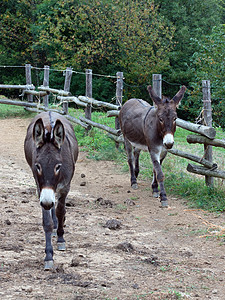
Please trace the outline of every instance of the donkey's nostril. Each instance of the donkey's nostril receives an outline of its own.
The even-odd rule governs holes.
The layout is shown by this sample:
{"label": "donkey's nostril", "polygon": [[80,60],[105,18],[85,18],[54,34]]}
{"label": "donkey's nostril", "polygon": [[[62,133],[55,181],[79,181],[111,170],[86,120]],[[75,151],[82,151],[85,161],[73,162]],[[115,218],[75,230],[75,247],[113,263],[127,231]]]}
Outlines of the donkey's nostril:
{"label": "donkey's nostril", "polygon": [[51,203],[46,203],[40,202],[41,206],[46,210],[49,210],[53,207],[54,203],[53,202]]}
{"label": "donkey's nostril", "polygon": [[167,149],[171,149],[173,147],[174,143],[164,143],[164,147]]}

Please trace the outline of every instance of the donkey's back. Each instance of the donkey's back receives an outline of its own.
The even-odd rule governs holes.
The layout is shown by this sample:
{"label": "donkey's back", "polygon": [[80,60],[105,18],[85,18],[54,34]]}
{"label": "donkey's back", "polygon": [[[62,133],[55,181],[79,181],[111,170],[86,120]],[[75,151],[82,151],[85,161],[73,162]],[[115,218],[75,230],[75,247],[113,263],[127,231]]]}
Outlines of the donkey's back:
{"label": "donkey's back", "polygon": [[[127,101],[123,106],[120,111],[119,116],[120,126],[124,136],[132,143],[132,145],[143,150],[147,150],[147,146],[146,137],[144,131],[145,121],[150,113],[152,119],[154,119],[155,112],[155,108],[145,101],[141,99],[132,98]],[[154,121],[152,125],[154,128]]]}

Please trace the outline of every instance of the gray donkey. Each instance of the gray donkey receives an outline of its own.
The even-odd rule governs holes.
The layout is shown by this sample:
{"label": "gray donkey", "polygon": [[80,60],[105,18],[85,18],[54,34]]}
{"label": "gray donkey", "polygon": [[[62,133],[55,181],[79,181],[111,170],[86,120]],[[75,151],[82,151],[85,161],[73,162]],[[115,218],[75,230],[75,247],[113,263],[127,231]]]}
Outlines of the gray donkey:
{"label": "gray donkey", "polygon": [[[143,100],[139,99],[131,99],[126,102],[120,110],[119,117],[120,126],[125,140],[125,147],[127,154],[131,177],[131,188],[138,189],[137,180],[139,172],[139,156],[141,150],[149,151],[153,166],[153,182],[152,180],[153,197],[157,197],[160,195],[161,207],[168,207],[168,202],[164,186],[164,175],[162,171],[161,165],[167,153],[167,149],[172,149],[174,142],[174,135],[176,128],[176,120],[177,116],[176,109],[184,94],[186,89],[183,85],[179,91],[171,100],[165,97],[161,99],[155,93],[152,87],[148,85],[147,89],[155,105],[155,107]],[[159,195],[158,184],[160,185],[160,193]]]}
{"label": "gray donkey", "polygon": [[[78,155],[78,146],[73,127],[65,117],[53,112],[42,112],[32,120],[28,128],[24,144],[25,156],[28,163],[33,173],[34,178],[36,182],[40,203],[42,207],[43,222],[43,226],[45,233],[46,244],[45,251],[45,270],[53,269],[53,249],[51,239],[53,228],[57,231],[57,240],[58,250],[65,250],[64,230],[65,210],[65,201],[70,188],[70,183],[73,176]],[[56,209],[56,196],[58,196],[58,201]]]}

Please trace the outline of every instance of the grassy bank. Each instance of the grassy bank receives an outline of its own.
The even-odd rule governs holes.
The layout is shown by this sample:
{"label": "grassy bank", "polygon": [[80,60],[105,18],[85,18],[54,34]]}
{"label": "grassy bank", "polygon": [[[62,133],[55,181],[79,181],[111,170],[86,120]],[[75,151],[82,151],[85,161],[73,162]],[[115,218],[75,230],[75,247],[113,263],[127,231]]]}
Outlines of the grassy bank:
{"label": "grassy bank", "polygon": [[24,109],[22,106],[18,106],[10,105],[0,104],[0,119],[9,118],[14,118],[18,117],[23,118],[30,117],[32,114]]}
{"label": "grassy bank", "polygon": [[[202,209],[219,213],[225,211],[225,191],[224,180],[220,179],[214,179],[214,188],[209,188],[205,186],[205,181],[204,176],[200,176],[187,172],[186,168],[189,161],[170,154],[169,153],[163,164],[163,171],[165,175],[165,187],[168,194],[183,198],[189,207]],[[120,170],[127,173],[127,176],[129,176],[126,156],[123,145],[120,145],[118,149],[115,146],[115,142],[108,137],[107,133],[97,128],[92,128],[88,133],[80,126],[76,125],[75,130],[81,151],[87,151],[89,158],[99,160],[109,160],[116,161]],[[203,145],[189,145],[186,141],[186,136],[192,133],[178,127],[175,136],[175,144],[174,148],[182,150],[202,157],[204,154],[204,149]],[[152,166],[148,153],[141,152],[140,159],[140,178],[149,181],[149,192],[151,192]],[[21,107],[2,105],[0,107],[0,118],[13,117],[31,117],[34,115],[26,111]],[[217,163],[220,170],[225,170],[225,149],[213,147],[213,161]],[[92,115],[92,120],[99,123],[114,127],[115,118],[107,118],[105,112],[94,112]],[[70,109],[70,114],[76,117],[83,114],[83,110],[76,110]],[[217,138],[225,138],[225,133],[219,129],[217,131]]]}

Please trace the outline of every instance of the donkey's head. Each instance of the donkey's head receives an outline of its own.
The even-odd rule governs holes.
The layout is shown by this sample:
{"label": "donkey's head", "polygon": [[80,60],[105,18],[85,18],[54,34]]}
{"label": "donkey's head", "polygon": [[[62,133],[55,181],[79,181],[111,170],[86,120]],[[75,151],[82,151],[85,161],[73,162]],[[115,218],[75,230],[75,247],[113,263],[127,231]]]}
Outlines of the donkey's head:
{"label": "donkey's head", "polygon": [[64,127],[61,121],[57,120],[53,128],[45,129],[41,118],[35,122],[33,129],[33,139],[35,143],[36,147],[36,156],[34,159],[32,168],[34,176],[39,188],[40,198],[40,202],[41,206],[45,209],[50,209],[55,203],[55,194],[57,186],[60,180],[60,176],[61,168],[63,163],[63,159],[61,153],[61,147],[64,141],[65,136],[65,132]]}
{"label": "donkey's head", "polygon": [[184,95],[186,88],[185,86],[182,86],[178,93],[171,99],[164,97],[161,100],[156,94],[151,86],[147,87],[150,96],[156,105],[157,107],[156,115],[157,119],[156,121],[157,123],[158,132],[161,136],[163,139],[163,144],[166,149],[170,149],[173,147],[174,141],[174,135],[176,128],[176,120],[177,116],[176,109]]}

